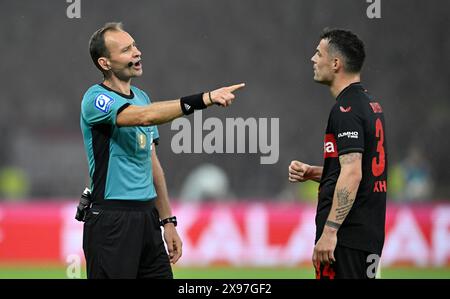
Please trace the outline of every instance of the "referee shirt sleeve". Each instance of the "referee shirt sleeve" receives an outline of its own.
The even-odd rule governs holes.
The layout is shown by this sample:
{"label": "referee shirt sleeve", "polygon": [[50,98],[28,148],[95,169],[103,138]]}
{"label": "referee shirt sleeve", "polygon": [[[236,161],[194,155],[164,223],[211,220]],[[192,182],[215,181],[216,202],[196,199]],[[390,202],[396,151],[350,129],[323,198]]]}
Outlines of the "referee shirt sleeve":
{"label": "referee shirt sleeve", "polygon": [[112,97],[105,93],[95,93],[97,94],[86,95],[83,100],[81,110],[82,116],[88,124],[93,125],[100,124],[102,123],[107,124],[116,125],[116,120],[118,113],[128,106],[129,104],[126,100],[120,97]]}
{"label": "referee shirt sleeve", "polygon": [[156,146],[157,145],[159,144],[159,134],[157,126],[155,125],[156,126],[152,126],[153,140],[153,144],[154,142]]}
{"label": "referee shirt sleeve", "polygon": [[[156,125],[155,125],[151,127],[152,137],[153,135],[153,140],[152,142],[156,144],[154,145],[158,145],[159,143],[159,133],[158,129]],[[141,90],[140,90],[144,96],[148,104],[150,105],[152,102],[149,95],[145,92]]]}

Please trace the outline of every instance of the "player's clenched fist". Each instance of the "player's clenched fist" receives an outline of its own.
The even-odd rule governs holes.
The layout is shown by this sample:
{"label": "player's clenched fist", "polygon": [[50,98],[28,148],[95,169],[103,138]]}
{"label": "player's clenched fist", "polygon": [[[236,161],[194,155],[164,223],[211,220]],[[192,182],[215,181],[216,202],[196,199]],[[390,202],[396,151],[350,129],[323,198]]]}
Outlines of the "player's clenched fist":
{"label": "player's clenched fist", "polygon": [[303,182],[310,179],[309,175],[309,171],[311,167],[310,165],[295,160],[290,163],[289,168],[289,181],[292,182]]}

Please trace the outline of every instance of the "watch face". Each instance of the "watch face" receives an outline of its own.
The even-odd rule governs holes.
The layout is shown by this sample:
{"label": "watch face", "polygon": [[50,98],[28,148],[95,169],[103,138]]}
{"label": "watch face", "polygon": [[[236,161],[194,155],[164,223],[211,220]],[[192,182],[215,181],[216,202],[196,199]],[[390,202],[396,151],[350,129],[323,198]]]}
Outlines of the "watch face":
{"label": "watch face", "polygon": [[173,218],[169,218],[169,222],[174,224],[174,226],[177,226],[177,221],[176,217],[171,217]]}
{"label": "watch face", "polygon": [[176,225],[177,227],[177,220],[175,216],[171,217],[161,220],[161,226],[163,226],[168,223],[173,223],[175,227]]}

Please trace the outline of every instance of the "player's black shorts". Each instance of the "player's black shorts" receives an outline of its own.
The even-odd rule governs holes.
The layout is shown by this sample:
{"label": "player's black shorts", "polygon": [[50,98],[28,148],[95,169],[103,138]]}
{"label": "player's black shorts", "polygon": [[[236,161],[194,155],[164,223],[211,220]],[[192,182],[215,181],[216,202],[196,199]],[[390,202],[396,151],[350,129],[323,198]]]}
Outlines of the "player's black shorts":
{"label": "player's black shorts", "polygon": [[93,206],[87,214],[83,234],[83,249],[85,254],[87,266],[87,275],[88,279],[95,278],[173,278],[169,257],[165,249],[159,222],[159,216],[153,200],[145,202],[139,202],[111,201],[101,205]]}
{"label": "player's black shorts", "polygon": [[335,262],[331,264],[320,265],[320,268],[315,270],[316,272],[316,279],[364,279],[375,278],[376,267],[373,264],[373,260],[370,258],[368,263],[367,258],[372,253],[337,245],[334,252]]}

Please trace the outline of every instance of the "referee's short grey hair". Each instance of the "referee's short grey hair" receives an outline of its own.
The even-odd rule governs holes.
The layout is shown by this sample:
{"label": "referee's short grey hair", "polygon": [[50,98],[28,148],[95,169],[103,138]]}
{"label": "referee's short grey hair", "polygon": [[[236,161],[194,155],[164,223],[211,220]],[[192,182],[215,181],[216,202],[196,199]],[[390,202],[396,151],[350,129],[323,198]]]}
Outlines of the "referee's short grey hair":
{"label": "referee's short grey hair", "polygon": [[105,44],[104,34],[109,31],[123,31],[123,26],[121,22],[109,22],[99,29],[93,33],[90,39],[89,44],[89,49],[91,57],[93,61],[96,66],[100,71],[104,72],[97,60],[101,57],[109,57],[109,52]]}

